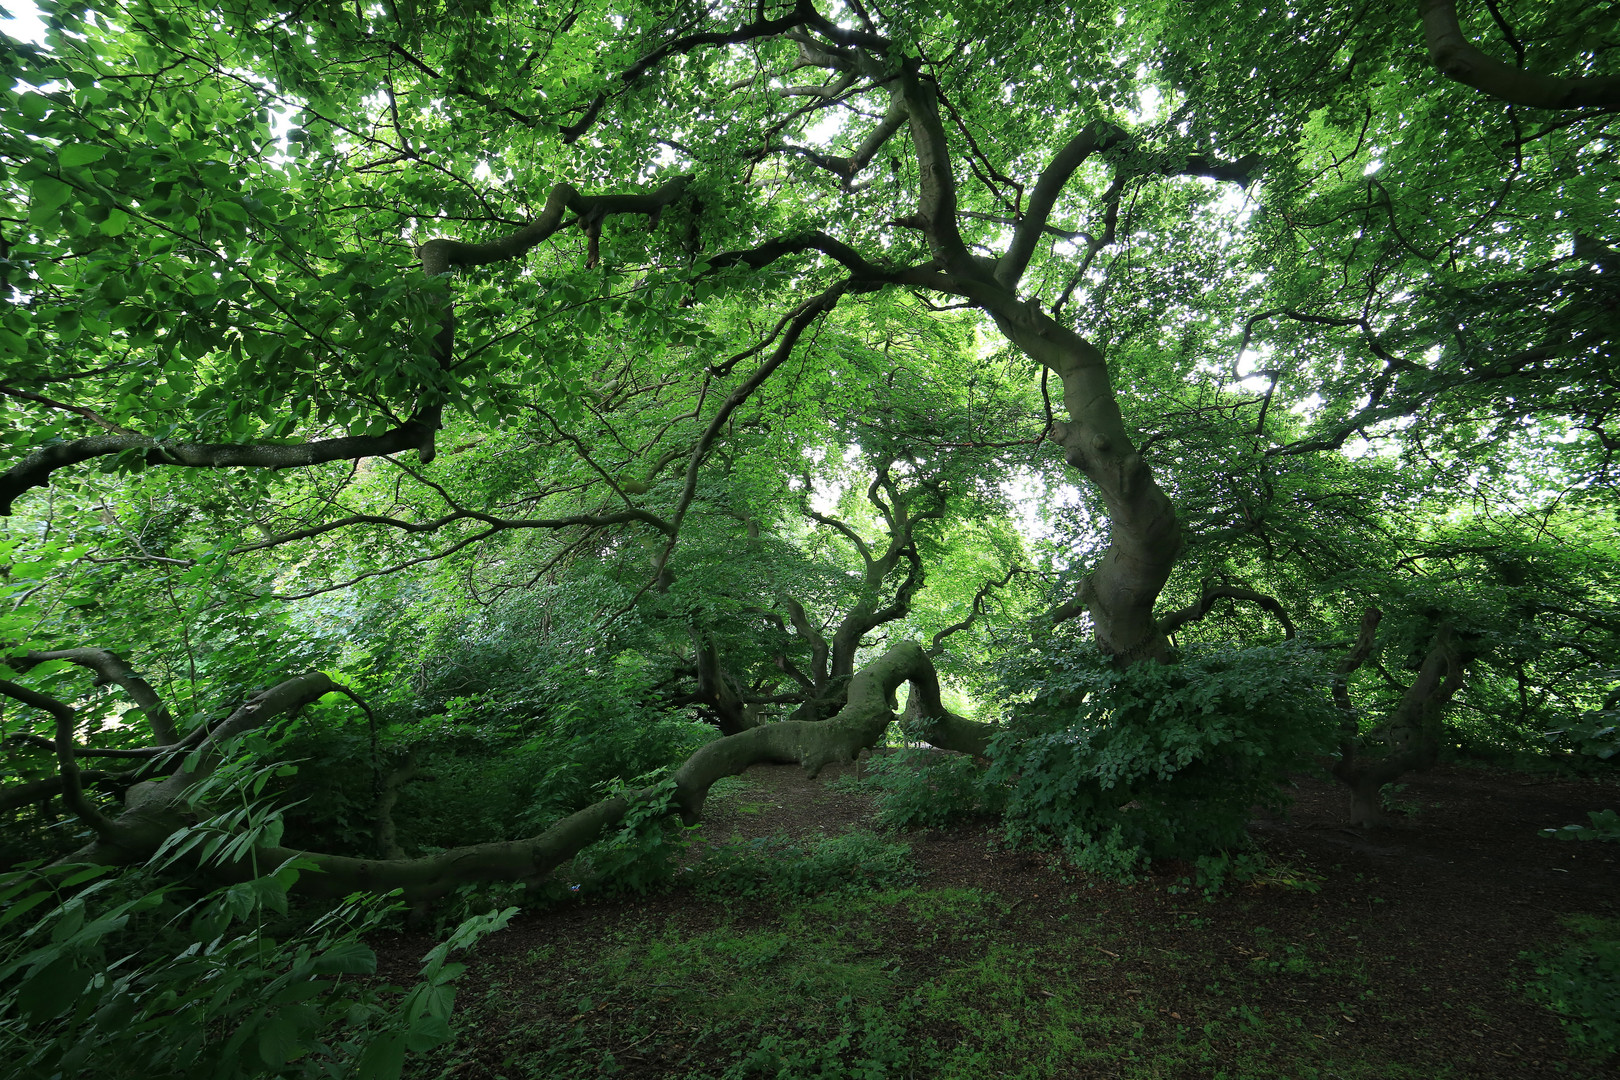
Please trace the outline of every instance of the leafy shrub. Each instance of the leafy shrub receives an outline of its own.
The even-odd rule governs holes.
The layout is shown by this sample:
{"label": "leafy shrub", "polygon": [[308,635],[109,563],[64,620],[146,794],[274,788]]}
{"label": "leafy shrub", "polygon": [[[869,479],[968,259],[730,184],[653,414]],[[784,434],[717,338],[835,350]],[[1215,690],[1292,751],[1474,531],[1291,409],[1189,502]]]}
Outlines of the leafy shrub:
{"label": "leafy shrub", "polygon": [[1140,664],[1124,670],[1089,646],[1039,649],[1013,659],[1002,667],[1004,694],[1013,701],[1010,720],[992,743],[985,783],[1005,787],[1008,837],[1017,842],[1058,842],[1083,868],[1127,877],[1142,858],[1193,858],[1243,844],[1251,807],[1283,805],[1280,785],[1287,773],[1327,746],[1338,724],[1321,661],[1294,646],[1187,650],[1174,664]]}
{"label": "leafy shrub", "polygon": [[904,887],[919,879],[921,874],[910,857],[910,845],[888,841],[870,832],[856,831],[806,842],[782,836],[712,845],[696,869],[698,890],[703,894],[796,899],[836,892],[850,892]]}
{"label": "leafy shrub", "polygon": [[684,848],[685,839],[678,821],[670,816],[669,809],[675,788],[672,776],[656,785],[649,796],[634,799],[618,829],[614,834],[582,850],[573,861],[574,876],[580,880],[582,890],[612,894],[630,893],[645,894],[670,882],[677,872],[677,857]]}
{"label": "leafy shrub", "polygon": [[585,682],[573,702],[535,702],[520,732],[509,711],[513,701],[462,700],[451,713],[416,719],[394,718],[375,762],[364,724],[333,727],[300,726],[283,751],[301,761],[298,781],[285,792],[308,803],[290,814],[299,836],[313,848],[374,855],[375,778],[389,773],[410,748],[422,774],[400,788],[393,812],[400,844],[409,854],[533,835],[603,797],[604,792],[680,761],[718,733],[712,727],[660,713],[629,700],[609,695]]}
{"label": "leafy shrub", "polygon": [[[1603,708],[1585,713],[1562,729],[1548,732],[1548,736],[1579,754],[1602,761],[1612,761],[1620,751],[1620,689],[1611,689],[1605,699]],[[1620,817],[1613,808],[1598,812],[1589,812],[1589,825],[1571,824],[1558,829],[1543,830],[1543,835],[1569,840],[1620,842]],[[1620,676],[1620,671],[1606,671],[1599,674],[1606,684],[1612,686]]]}
{"label": "leafy shrub", "polygon": [[1589,825],[1572,824],[1556,829],[1543,830],[1542,835],[1566,841],[1579,840],[1586,841],[1593,840],[1609,842],[1620,842],[1620,816],[1613,808],[1600,811],[1592,811],[1588,813]]}
{"label": "leafy shrub", "polygon": [[1583,916],[1571,920],[1571,925],[1583,938],[1555,955],[1525,954],[1526,958],[1534,961],[1537,978],[1525,986],[1531,996],[1560,1015],[1570,1040],[1602,1055],[1620,1053],[1620,920]]}
{"label": "leafy shrub", "polygon": [[400,1076],[406,1052],[431,1049],[449,1039],[454,980],[464,968],[447,962],[448,953],[505,924],[515,908],[467,921],[425,958],[421,983],[395,1004],[374,984],[351,977],[375,974],[377,957],[361,938],[396,906],[390,898],[356,895],[278,941],[267,932],[271,923],[287,923],[287,890],[304,868],[295,861],[264,876],[226,886],[182,907],[179,891],[138,872],[119,875],[105,867],[30,868],[0,877],[1,924],[12,923],[17,935],[0,946],[0,1054],[22,1078],[79,1075],[124,1076],[138,1062],[143,1075],[186,1077],[330,1076],[353,1065],[352,1077],[387,1080]]}
{"label": "leafy shrub", "polygon": [[[516,908],[469,920],[425,957],[421,982],[396,1004],[374,983],[349,977],[375,974],[377,958],[362,937],[399,906],[393,898],[357,894],[311,919],[289,911],[289,890],[315,863],[298,857],[272,869],[257,865],[258,848],[280,843],[282,816],[263,796],[268,783],[295,770],[283,762],[259,763],[275,746],[267,732],[237,740],[234,754],[187,793],[188,808],[204,819],[170,834],[144,867],[121,871],[99,866],[26,867],[0,877],[0,925],[9,935],[0,945],[0,1059],[12,1061],[20,1078],[89,1075],[124,1076],[136,1062],[142,1074],[181,1077],[333,1076],[345,1071],[362,1080],[392,1080],[400,1075],[407,1052],[431,1049],[449,1039],[454,980],[463,966],[446,963],[449,953],[506,924]],[[249,877],[191,899],[179,886],[158,884],[157,873],[212,869]]]}
{"label": "leafy shrub", "polygon": [[875,789],[879,797],[878,822],[889,828],[938,828],[968,816],[997,812],[1003,800],[1002,788],[985,786],[982,768],[967,756],[936,751],[903,749],[889,754],[872,756],[861,786]]}
{"label": "leafy shrub", "polygon": [[1603,695],[1600,707],[1581,713],[1561,728],[1547,732],[1546,736],[1556,747],[1601,760],[1607,761],[1620,754],[1620,669],[1598,671],[1590,674],[1588,678],[1594,685],[1595,692]]}

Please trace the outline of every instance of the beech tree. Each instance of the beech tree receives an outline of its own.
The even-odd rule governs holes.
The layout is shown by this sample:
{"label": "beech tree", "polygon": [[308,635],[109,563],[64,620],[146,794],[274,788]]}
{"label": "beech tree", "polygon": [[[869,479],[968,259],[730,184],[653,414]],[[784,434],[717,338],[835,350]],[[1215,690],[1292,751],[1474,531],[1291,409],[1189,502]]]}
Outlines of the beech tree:
{"label": "beech tree", "polygon": [[[1612,554],[1615,429],[1613,18],[1568,5],[51,4],[43,46],[9,42],[0,148],[5,513],[12,659],[1,693],[49,718],[56,773],[7,804],[56,791],[94,834],[95,859],[132,859],[156,849],[230,738],[344,688],[328,674],[277,675],[275,636],[290,607],[424,566],[464,567],[467,588],[531,589],[591,559],[615,568],[604,620],[664,606],[668,704],[704,703],[724,734],[674,770],[668,784],[594,803],[527,838],[456,849],[424,860],[315,856],[335,888],[399,888],[425,898],[484,877],[533,881],[660,797],[690,818],[710,785],[756,761],[800,761],[812,772],[875,744],[896,717],[892,691],[910,684],[914,725],[935,745],[984,753],[994,730],[945,707],[930,654],[1018,579],[1042,630],[1080,619],[1096,654],[1118,669],[1169,662],[1208,634],[1252,640],[1300,638],[1335,654],[1339,774],[1357,791],[1357,817],[1395,775],[1434,760],[1444,706],[1492,651],[1478,580],[1462,598],[1408,579],[1462,556],[1530,566],[1566,595],[1585,569],[1438,537],[1445,513],[1576,519]],[[74,577],[184,574],[191,608],[168,588],[196,697],[198,613],[234,604],[258,678],[230,674],[224,720],[195,708],[186,723],[121,658],[140,636],[71,639],[97,627]],[[856,566],[852,592],[818,607],[790,587],[676,611],[659,599],[702,580],[701,537],[711,551],[800,536],[805,522],[835,537]],[[1580,599],[1521,586],[1520,696],[1579,708],[1575,668],[1614,657],[1613,585],[1606,568]],[[83,665],[127,689],[153,728],[150,745],[119,750],[151,781],[119,814],[85,795],[81,690],[49,661]],[[1058,544],[1039,567],[1021,564],[1010,540],[971,585],[912,613],[966,523],[1007,514],[1005,480],[1041,489]],[[213,543],[147,543],[170,507],[217,530]],[[1355,680],[1384,674],[1388,710],[1361,710]],[[1419,651],[1412,675],[1369,663],[1376,649]],[[739,671],[725,636],[771,638]],[[1576,658],[1556,677],[1534,671],[1545,655]],[[1362,729],[1392,746],[1368,766]],[[142,492],[146,508],[120,513],[120,492]],[[1516,58],[1510,68],[1483,43],[1494,34]]]}

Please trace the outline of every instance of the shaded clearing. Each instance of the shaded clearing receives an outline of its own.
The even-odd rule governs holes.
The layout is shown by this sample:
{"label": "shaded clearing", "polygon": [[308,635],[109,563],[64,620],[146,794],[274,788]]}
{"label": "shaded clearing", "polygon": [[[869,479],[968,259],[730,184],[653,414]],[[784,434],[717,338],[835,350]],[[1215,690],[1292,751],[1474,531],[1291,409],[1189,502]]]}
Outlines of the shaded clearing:
{"label": "shaded clearing", "polygon": [[[1610,1075],[1605,1064],[1570,1050],[1556,1019],[1517,989],[1533,972],[1521,951],[1554,949],[1566,935],[1561,918],[1578,912],[1616,916],[1620,868],[1610,845],[1557,843],[1536,835],[1614,801],[1614,785],[1450,766],[1418,778],[1397,795],[1407,824],[1365,836],[1342,828],[1345,794],[1325,781],[1300,779],[1292,819],[1258,822],[1253,833],[1269,869],[1211,902],[1195,884],[1192,866],[1162,865],[1137,885],[1095,884],[1063,872],[1048,855],[999,849],[993,828],[970,826],[886,838],[910,845],[917,883],[876,889],[850,881],[818,896],[727,896],[699,883],[646,899],[580,901],[523,917],[483,946],[461,988],[458,1043],[418,1071],[421,1076],[1040,1076],[1510,1077]],[[868,826],[872,800],[784,766],[754,766],[745,785],[716,800],[703,832],[711,841],[758,842],[761,857],[790,857],[794,847]],[[426,939],[399,936],[379,943],[386,970],[408,970]]]}

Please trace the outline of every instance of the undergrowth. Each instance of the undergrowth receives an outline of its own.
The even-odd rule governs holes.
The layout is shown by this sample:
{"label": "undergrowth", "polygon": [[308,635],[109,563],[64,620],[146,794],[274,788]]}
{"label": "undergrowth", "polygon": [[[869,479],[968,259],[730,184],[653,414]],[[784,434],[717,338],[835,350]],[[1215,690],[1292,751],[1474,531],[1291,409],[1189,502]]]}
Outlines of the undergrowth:
{"label": "undergrowth", "polygon": [[922,876],[911,858],[909,845],[888,840],[869,832],[857,831],[807,842],[780,835],[749,840],[732,840],[712,845],[693,869],[694,886],[701,896],[731,895],[751,898],[800,899],[831,893],[886,889],[909,885]]}
{"label": "undergrowth", "polygon": [[1525,958],[1534,962],[1536,977],[1525,985],[1530,996],[1558,1014],[1571,1041],[1600,1055],[1620,1054],[1620,919],[1605,919],[1594,916],[1576,916],[1567,921],[1577,939],[1556,954],[1525,954]]}

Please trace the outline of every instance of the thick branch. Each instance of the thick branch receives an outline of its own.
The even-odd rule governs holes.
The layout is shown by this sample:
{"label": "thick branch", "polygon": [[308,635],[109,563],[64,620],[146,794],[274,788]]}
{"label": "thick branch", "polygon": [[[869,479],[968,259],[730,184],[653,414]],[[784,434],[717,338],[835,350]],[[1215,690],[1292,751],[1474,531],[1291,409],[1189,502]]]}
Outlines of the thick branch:
{"label": "thick branch", "polygon": [[846,190],[854,190],[854,181],[869,165],[878,152],[905,125],[906,115],[903,99],[897,94],[893,94],[885,115],[875,128],[871,130],[850,156],[828,155],[812,148],[789,144],[779,144],[781,149],[800,155],[819,167],[830,171],[841,179]]}
{"label": "thick branch", "polygon": [[[709,788],[718,780],[760,762],[797,762],[813,777],[829,763],[850,761],[877,741],[895,718],[891,705],[895,688],[909,680],[928,680],[933,668],[916,642],[903,642],[867,665],[851,681],[846,706],[831,719],[821,722],[789,721],[769,724],[716,740],[695,752],[676,772],[668,811],[680,813],[689,823],[699,818]],[[533,838],[463,847],[415,860],[368,860],[309,853],[282,848],[259,849],[259,863],[275,865],[293,858],[311,859],[322,872],[302,878],[300,886],[338,895],[356,890],[383,892],[401,888],[407,900],[433,899],[470,882],[497,880],[536,883],[622,822],[631,805],[660,797],[656,788],[604,800],[569,816]]]}
{"label": "thick branch", "polygon": [[1362,666],[1371,654],[1375,643],[1377,629],[1382,619],[1382,613],[1377,607],[1368,606],[1363,615],[1355,644],[1338,669],[1333,686],[1333,694],[1336,705],[1352,720],[1351,734],[1356,731],[1353,725],[1354,709],[1348,694],[1348,677]]}
{"label": "thick branch", "polygon": [[717,270],[740,264],[751,269],[759,269],[789,255],[815,251],[833,259],[848,269],[858,282],[881,282],[895,279],[895,273],[873,265],[847,244],[819,230],[813,230],[796,236],[773,239],[754,248],[720,253],[707,260],[711,268]]}
{"label": "thick branch", "polygon": [[311,672],[285,680],[255,695],[211,730],[196,729],[181,743],[165,749],[175,753],[156,767],[165,768],[176,756],[196,748],[196,757],[187,757],[187,765],[165,778],[138,787],[142,796],[130,798],[130,808],[98,833],[102,841],[71,855],[73,861],[123,863],[148,857],[173,830],[185,822],[179,811],[189,790],[218,766],[227,743],[242,734],[341,688],[321,672]]}
{"label": "thick branch", "polygon": [[1571,109],[1587,107],[1613,108],[1620,105],[1620,76],[1595,76],[1575,79],[1541,75],[1510,66],[1485,54],[1464,37],[1457,14],[1455,0],[1419,0],[1418,6],[1430,55],[1437,68],[1443,75],[1508,103],[1550,109]]}
{"label": "thick branch", "polygon": [[811,648],[811,674],[814,690],[818,693],[825,688],[830,674],[829,667],[830,648],[827,641],[810,620],[803,606],[791,596],[783,600],[789,612],[791,623],[797,635]]}
{"label": "thick branch", "polygon": [[294,444],[203,444],[162,442],[140,435],[98,436],[42,447],[0,475],[0,515],[10,515],[15,499],[31,488],[45,486],[54,471],[92,459],[139,450],[146,465],[205,468],[236,467],[281,469],[307,467],[328,462],[391,454],[430,446],[436,425],[418,417],[378,436],[352,436]]}
{"label": "thick branch", "polygon": [[1071,176],[1092,154],[1116,144],[1125,137],[1124,131],[1112,125],[1093,124],[1088,126],[1065,145],[1041,173],[1031,194],[1027,211],[1018,225],[1009,248],[997,263],[995,277],[1004,288],[1015,289],[1029,263],[1059,195]]}
{"label": "thick branch", "polygon": [[1173,633],[1182,626],[1205,617],[1218,599],[1231,599],[1251,602],[1271,613],[1282,626],[1286,640],[1296,639],[1296,629],[1283,606],[1273,597],[1240,587],[1221,585],[1206,585],[1199,600],[1188,606],[1170,613],[1159,619],[1160,628],[1167,635]]}
{"label": "thick branch", "polygon": [[62,784],[61,795],[68,808],[99,836],[105,839],[115,833],[116,827],[84,794],[81,775],[75,760],[73,741],[75,711],[63,702],[6,680],[0,680],[0,693],[53,716],[56,722],[55,745]]}
{"label": "thick branch", "polygon": [[[39,803],[64,793],[66,782],[61,773],[37,779],[0,787],[0,815],[8,814],[27,806]],[[89,783],[107,779],[114,774],[99,771],[80,771],[80,783]]]}
{"label": "thick branch", "polygon": [[12,666],[21,671],[49,661],[62,660],[88,668],[97,674],[97,684],[111,683],[120,686],[143,712],[152,730],[155,742],[164,745],[175,743],[179,737],[166,705],[151,686],[113,652],[99,648],[79,648],[42,652],[31,652],[12,660]]}
{"label": "thick branch", "polygon": [[1346,677],[1370,655],[1372,638],[1380,616],[1376,608],[1367,609],[1356,646],[1343,663],[1334,687],[1334,697],[1343,714],[1339,758],[1332,766],[1333,775],[1352,790],[1351,823],[1358,825],[1377,825],[1384,819],[1378,796],[1382,787],[1408,771],[1430,768],[1438,757],[1443,728],[1442,712],[1450,700],[1463,686],[1466,669],[1474,654],[1474,644],[1445,625],[1437,631],[1419,672],[1387,719],[1377,729],[1388,749],[1383,756],[1365,760],[1358,751],[1359,728],[1345,688]]}
{"label": "thick branch", "polygon": [[937,265],[952,277],[971,279],[980,278],[980,269],[963,242],[957,224],[957,195],[948,143],[939,112],[938,98],[933,81],[922,79],[914,65],[908,64],[900,74],[901,93],[906,106],[919,174],[919,196],[917,216]]}
{"label": "thick branch", "polygon": [[907,706],[899,718],[900,726],[907,736],[940,749],[950,750],[978,757],[987,757],[990,741],[1001,730],[997,725],[971,720],[949,710],[942,703],[936,675],[931,668],[920,677],[911,680]]}
{"label": "thick branch", "polygon": [[875,562],[867,544],[852,527],[839,519],[806,508],[805,512],[811,519],[835,529],[853,544],[862,561],[865,568],[870,569]]}
{"label": "thick branch", "polygon": [[530,224],[503,237],[483,242],[471,242],[442,238],[427,241],[417,249],[424,274],[431,277],[453,269],[484,265],[519,258],[557,232],[567,211],[576,214],[582,227],[592,228],[611,215],[636,214],[656,218],[663,209],[677,202],[692,179],[688,174],[671,179],[651,193],[584,196],[570,184],[562,181],[553,187],[541,212]]}
{"label": "thick branch", "polygon": [[693,626],[690,630],[694,648],[694,663],[697,685],[696,699],[708,705],[714,712],[723,735],[731,735],[757,726],[760,722],[757,712],[745,702],[722,663],[714,636]]}
{"label": "thick branch", "polygon": [[404,786],[419,775],[421,771],[413,751],[409,751],[399,763],[380,784],[374,814],[376,848],[381,857],[387,859],[400,859],[406,856],[398,842],[396,825],[393,815],[393,809]]}

